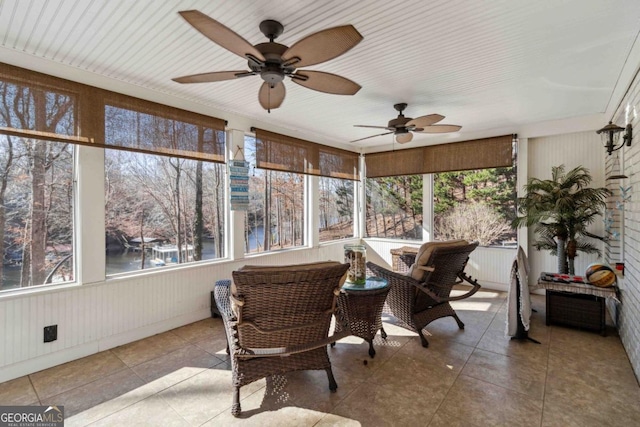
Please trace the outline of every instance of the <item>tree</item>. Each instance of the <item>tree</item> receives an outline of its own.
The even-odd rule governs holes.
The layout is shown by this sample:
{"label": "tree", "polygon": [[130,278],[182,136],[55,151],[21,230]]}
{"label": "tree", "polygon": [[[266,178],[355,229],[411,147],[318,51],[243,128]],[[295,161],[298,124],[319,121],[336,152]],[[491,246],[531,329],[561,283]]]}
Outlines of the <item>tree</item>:
{"label": "tree", "polygon": [[[203,202],[202,198],[203,194],[203,185],[202,174],[203,162],[198,160],[196,164],[195,181],[194,183],[195,187],[195,216],[193,229],[194,239],[194,261],[198,261],[202,260],[203,239],[204,230],[203,213]],[[202,152],[204,134],[203,130],[200,126],[198,129],[198,150]]]}
{"label": "tree", "polygon": [[516,217],[512,224],[517,227],[535,226],[534,230],[541,238],[533,244],[537,250],[550,250],[552,255],[558,255],[558,273],[575,274],[574,262],[578,251],[601,254],[599,249],[583,239],[590,238],[603,239],[588,232],[587,228],[606,207],[605,198],[611,194],[606,188],[589,188],[592,178],[587,168],[579,166],[566,173],[563,165],[552,167],[552,178],[548,180],[530,178],[524,188],[526,193],[524,197],[518,199],[518,212],[521,216]]}
{"label": "tree", "polygon": [[506,220],[511,221],[515,218],[515,208],[516,190],[515,186],[516,172],[515,167],[505,167],[501,168],[494,168],[456,172],[445,172],[434,175],[434,212],[436,216],[450,210],[458,203],[470,202],[483,203],[495,210]]}
{"label": "tree", "polygon": [[421,175],[406,176],[390,177],[367,179],[366,183],[367,189],[366,195],[367,219],[366,230],[368,236],[383,237],[390,237],[406,239],[421,239],[420,223],[422,219],[422,191],[423,181]]}
{"label": "tree", "polygon": [[[4,257],[5,253],[5,232],[6,216],[5,197],[9,180],[13,165],[14,157],[13,139],[10,135],[5,135],[6,144],[6,148],[0,151],[0,257],[3,257],[0,260],[0,285],[3,281]],[[0,110],[0,118],[2,122],[8,124],[11,122],[9,114],[9,106],[7,97],[8,85],[4,84],[0,86],[2,103],[2,108]]]}
{"label": "tree", "polygon": [[354,186],[352,181],[341,181],[335,191],[335,196],[337,197],[336,204],[338,212],[341,218],[344,218],[350,221],[354,220],[353,219],[353,190]]}
{"label": "tree", "polygon": [[[64,251],[70,251],[72,185],[70,177],[71,153],[68,145],[29,138],[5,136],[3,146],[0,191],[4,200],[9,192],[21,200],[20,204],[13,202],[9,213],[6,202],[1,203],[3,211],[0,220],[2,239],[1,253],[5,255],[7,238],[14,251],[22,254],[20,287],[44,284],[48,276],[47,271],[61,258],[57,244],[64,243],[66,247]],[[74,129],[73,98],[67,95],[2,81],[0,85],[1,102],[0,107],[0,124],[10,128],[33,130],[53,134],[73,134]]]}
{"label": "tree", "polygon": [[346,179],[327,177],[319,177],[319,200],[320,212],[319,237],[321,242],[344,238],[348,238],[353,236],[354,223],[353,222],[353,213],[354,205],[353,196],[354,182]]}
{"label": "tree", "polygon": [[453,208],[458,201],[466,200],[466,188],[463,183],[464,176],[464,172],[445,172],[434,175],[434,183],[433,187],[434,197],[434,213],[436,216],[445,212]]}
{"label": "tree", "polygon": [[[477,211],[481,210],[496,221],[497,228],[489,227],[495,230],[502,230],[501,235],[489,239],[483,238],[481,244],[485,245],[488,240],[493,244],[500,240],[507,240],[516,234],[511,227],[501,227],[505,223],[510,224],[515,217],[515,207],[516,191],[515,184],[516,172],[515,167],[503,167],[464,171],[439,173],[434,175],[434,223],[442,225],[435,228],[434,233],[436,239],[447,239],[445,235],[440,233],[441,230],[445,230],[444,223],[455,222],[451,215],[458,216],[463,214],[472,215],[469,207],[457,209],[459,205],[476,205],[472,210]],[[470,229],[467,225],[459,222],[460,231],[453,234],[461,235],[463,229]],[[485,231],[488,224],[482,226]],[[452,235],[450,231],[446,235]]]}

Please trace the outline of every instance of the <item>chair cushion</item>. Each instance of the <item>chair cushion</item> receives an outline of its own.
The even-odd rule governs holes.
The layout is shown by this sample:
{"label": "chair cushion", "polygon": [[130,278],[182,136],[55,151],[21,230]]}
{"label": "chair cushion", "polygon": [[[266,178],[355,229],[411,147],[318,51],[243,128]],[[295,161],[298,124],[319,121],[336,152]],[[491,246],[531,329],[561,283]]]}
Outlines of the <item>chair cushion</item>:
{"label": "chair cushion", "polygon": [[425,243],[420,247],[416,256],[414,264],[410,268],[406,275],[418,281],[424,281],[427,272],[419,267],[426,267],[428,261],[432,254],[434,249],[439,247],[454,246],[462,246],[470,244],[467,240],[461,239],[457,240],[439,241],[434,241]]}

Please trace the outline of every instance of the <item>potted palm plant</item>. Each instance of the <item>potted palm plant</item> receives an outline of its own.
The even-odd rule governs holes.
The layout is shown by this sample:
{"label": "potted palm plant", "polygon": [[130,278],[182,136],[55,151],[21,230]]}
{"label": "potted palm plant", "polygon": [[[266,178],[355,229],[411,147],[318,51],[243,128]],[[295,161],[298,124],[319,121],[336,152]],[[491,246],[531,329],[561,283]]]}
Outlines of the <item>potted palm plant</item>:
{"label": "potted palm plant", "polygon": [[552,167],[552,178],[548,180],[530,178],[524,188],[526,195],[518,199],[518,215],[514,221],[514,227],[532,226],[539,239],[532,244],[538,250],[548,250],[558,258],[558,273],[575,274],[574,262],[578,252],[593,253],[600,255],[600,249],[586,238],[603,240],[604,239],[591,233],[586,229],[606,208],[605,199],[611,193],[605,188],[589,188],[592,178],[587,168],[579,166],[565,173],[564,165]]}

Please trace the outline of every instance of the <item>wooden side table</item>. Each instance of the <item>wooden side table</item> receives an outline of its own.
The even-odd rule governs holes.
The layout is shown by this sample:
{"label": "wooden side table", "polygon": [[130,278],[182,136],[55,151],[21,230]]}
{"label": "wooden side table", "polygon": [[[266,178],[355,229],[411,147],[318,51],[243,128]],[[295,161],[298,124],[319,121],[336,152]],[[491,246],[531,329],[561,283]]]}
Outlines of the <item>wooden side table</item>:
{"label": "wooden side table", "polygon": [[617,286],[602,288],[588,284],[572,282],[562,282],[545,280],[546,276],[543,272],[537,284],[530,289],[542,288],[546,290],[546,324],[560,324],[600,332],[602,336],[606,336],[606,316],[605,299],[611,298],[619,303]]}
{"label": "wooden side table", "polygon": [[[372,359],[375,355],[375,351],[373,347],[373,339],[379,329],[383,338],[386,339],[387,335],[382,326],[381,316],[385,300],[390,288],[388,281],[382,278],[374,277],[367,278],[365,284],[358,285],[347,282],[343,285],[341,294],[338,297],[338,307],[339,313],[347,322],[352,334],[366,340],[369,344],[369,354]],[[342,326],[340,322],[336,322],[336,333],[342,331]],[[332,347],[336,344],[332,342]]]}

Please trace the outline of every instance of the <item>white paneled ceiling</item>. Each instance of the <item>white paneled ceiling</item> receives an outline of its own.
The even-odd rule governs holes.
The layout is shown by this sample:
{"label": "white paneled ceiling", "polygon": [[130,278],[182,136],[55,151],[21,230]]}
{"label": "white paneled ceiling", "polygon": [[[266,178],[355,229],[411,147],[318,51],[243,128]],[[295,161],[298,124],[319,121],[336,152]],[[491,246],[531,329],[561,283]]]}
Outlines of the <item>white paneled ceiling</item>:
{"label": "white paneled ceiling", "polygon": [[[640,0],[419,0],[415,1],[361,0],[320,1],[316,0],[194,0],[190,1],[114,0],[0,0],[0,61],[45,72],[228,119],[230,123],[254,124],[324,143],[366,151],[390,144],[391,136],[378,137],[349,145],[348,141],[379,133],[374,129],[353,128],[353,124],[384,125],[397,114],[392,105],[403,101],[409,104],[405,114],[412,117],[435,113],[447,116],[442,122],[464,126],[460,132],[447,135],[416,135],[410,146],[431,144],[513,132],[536,123],[606,113],[619,98],[629,82],[628,69],[636,70],[639,61],[634,55],[640,26]],[[287,95],[282,107],[269,114],[258,105],[257,94],[262,81],[259,76],[215,83],[181,85],[170,80],[175,77],[205,72],[246,69],[246,61],[208,40],[177,14],[180,10],[198,9],[233,30],[253,44],[267,41],[257,27],[264,18],[281,21],[286,31],[277,41],[289,46],[306,35],[330,27],[352,23],[365,39],[345,55],[310,68],[337,74],[358,82],[363,88],[354,96],[339,96],[317,92],[286,81]]]}

